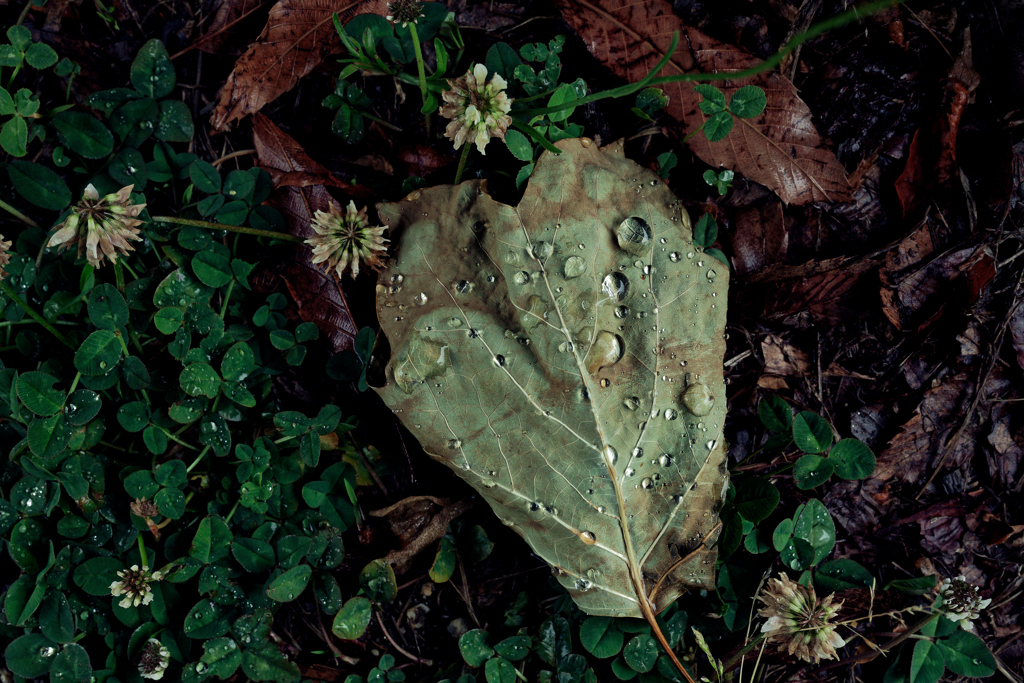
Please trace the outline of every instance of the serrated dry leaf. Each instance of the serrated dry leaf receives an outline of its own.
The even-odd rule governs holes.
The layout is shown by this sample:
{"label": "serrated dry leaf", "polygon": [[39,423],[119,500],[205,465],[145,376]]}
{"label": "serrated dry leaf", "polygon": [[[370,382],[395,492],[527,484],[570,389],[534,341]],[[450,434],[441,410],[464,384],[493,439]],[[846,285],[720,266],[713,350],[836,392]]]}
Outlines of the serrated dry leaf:
{"label": "serrated dry leaf", "polygon": [[[324,187],[327,179],[333,179],[329,171],[309,157],[295,140],[286,134],[265,116],[257,115],[253,119],[254,141],[261,167],[270,173],[278,189],[271,203],[284,214],[291,234],[305,238],[314,234],[310,226],[312,218],[317,210],[327,211],[332,198]],[[264,270],[261,275],[269,281],[265,285],[272,289],[276,284],[273,280],[279,277],[298,306],[299,315],[304,320],[314,322],[329,339],[335,352],[353,349],[357,329],[341,286],[337,279],[312,265],[309,246],[302,244],[293,249],[271,269]],[[294,177],[298,174],[324,178],[324,183],[296,187],[280,184],[281,178]]]}
{"label": "serrated dry leaf", "polygon": [[[769,101],[764,112],[754,119],[736,119],[732,132],[722,141],[711,143],[700,133],[687,142],[692,151],[713,168],[728,167],[773,190],[785,203],[846,202],[853,196],[845,171],[813,126],[811,113],[791,82],[780,74],[767,73],[746,79],[713,83],[729,97],[744,84],[763,87]],[[693,72],[722,72],[743,70],[760,61],[737,47],[716,40],[686,25],[672,12],[672,4],[666,0],[631,2],[623,0],[554,0],[566,22],[583,38],[589,50],[618,76],[632,82],[644,78],[667,51],[674,31],[680,31],[680,40],[676,52],[659,76]],[[665,110],[682,124],[679,137],[699,127],[707,117],[698,107],[701,100],[690,83],[671,83],[663,87],[670,100]]]}
{"label": "serrated dry leaf", "polygon": [[213,129],[224,131],[232,122],[259,111],[262,107],[293,87],[299,80],[322,62],[327,55],[340,48],[340,42],[333,24],[333,14],[337,13],[343,23],[357,14],[368,13],[386,14],[386,0],[280,0],[270,11],[267,24],[259,39],[240,57],[219,94],[219,100],[211,116],[210,122]]}
{"label": "serrated dry leaf", "polygon": [[590,614],[652,617],[687,588],[713,589],[716,550],[711,549],[720,529],[717,518],[727,480],[723,427],[726,405],[723,370],[728,268],[693,246],[690,222],[672,193],[654,175],[623,156],[621,141],[601,150],[588,139],[557,142],[563,153],[542,155],[517,208],[492,201],[480,180],[416,191],[400,202],[377,207],[399,243],[393,263],[380,275],[377,302],[379,320],[392,350],[385,387],[377,391],[429,453],[474,486],[499,516],[544,558],[580,607]]}

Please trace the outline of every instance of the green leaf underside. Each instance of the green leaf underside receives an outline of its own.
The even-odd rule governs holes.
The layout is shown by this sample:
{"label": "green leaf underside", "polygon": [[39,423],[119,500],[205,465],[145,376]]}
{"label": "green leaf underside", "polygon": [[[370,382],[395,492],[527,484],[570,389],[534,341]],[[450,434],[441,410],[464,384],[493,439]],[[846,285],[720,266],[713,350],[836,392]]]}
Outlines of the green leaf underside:
{"label": "green leaf underside", "polygon": [[[421,190],[418,197],[380,208],[382,220],[402,235],[395,260],[380,276],[379,315],[392,349],[387,386],[377,391],[434,458],[444,461],[481,493],[499,516],[554,568],[557,578],[583,610],[592,615],[641,617],[639,592],[648,600],[658,579],[665,577],[652,601],[656,613],[689,587],[713,589],[716,552],[717,516],[725,482],[723,354],[728,268],[693,247],[690,220],[656,175],[625,158],[618,143],[601,150],[587,140],[559,140],[562,155],[542,154],[518,208],[497,203],[481,191],[478,181]],[[406,316],[386,315],[395,304],[408,306]]]}

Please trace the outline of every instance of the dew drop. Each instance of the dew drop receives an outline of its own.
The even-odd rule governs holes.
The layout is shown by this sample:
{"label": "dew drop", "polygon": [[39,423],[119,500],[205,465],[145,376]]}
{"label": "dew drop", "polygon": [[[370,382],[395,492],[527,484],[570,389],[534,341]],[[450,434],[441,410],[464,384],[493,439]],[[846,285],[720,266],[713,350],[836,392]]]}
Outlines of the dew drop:
{"label": "dew drop", "polygon": [[630,467],[629,467],[625,469],[624,473],[626,477],[630,477],[634,476],[636,472],[634,468]]}
{"label": "dew drop", "polygon": [[460,280],[455,286],[456,291],[461,294],[465,294],[471,291],[473,286],[472,283],[467,280]]}
{"label": "dew drop", "polygon": [[504,366],[505,364],[505,358],[504,356],[499,354],[494,357],[494,361],[496,365],[500,366]]}
{"label": "dew drop", "polygon": [[634,411],[639,407],[640,403],[639,399],[636,397],[628,397],[623,400],[623,405],[627,410]]}
{"label": "dew drop", "polygon": [[513,281],[517,284],[521,285],[526,284],[530,282],[530,278],[529,274],[525,271],[519,271],[513,275]]}
{"label": "dew drop", "polygon": [[421,306],[426,304],[428,300],[428,296],[422,292],[413,299],[416,304]]}
{"label": "dew drop", "polygon": [[581,539],[585,544],[590,545],[594,545],[596,542],[596,537],[591,531],[585,531],[580,534]]}
{"label": "dew drop", "polygon": [[714,397],[709,388],[703,382],[696,382],[688,387],[682,397],[682,402],[689,412],[699,417],[707,416],[713,408],[714,404]]}
{"label": "dew drop", "polygon": [[605,459],[609,465],[614,465],[617,460],[617,452],[612,446],[607,445],[604,450]]}
{"label": "dew drop", "polygon": [[676,419],[678,415],[677,411],[673,409],[665,409],[665,419],[670,421]]}
{"label": "dew drop", "polygon": [[652,479],[648,477],[649,478],[644,478],[641,483],[642,488],[646,489],[650,489],[653,485],[653,483]]}
{"label": "dew drop", "polygon": [[618,302],[624,300],[628,294],[629,288],[629,279],[622,273],[615,272],[607,275],[602,281],[601,288],[603,293],[612,300]]}
{"label": "dew drop", "polygon": [[642,447],[637,447],[633,449],[632,453],[633,457],[638,458],[643,457],[644,451]]}
{"label": "dew drop", "polygon": [[673,262],[677,262],[681,260],[681,256],[679,252],[671,252],[669,255],[670,260]]}
{"label": "dew drop", "polygon": [[450,317],[447,323],[449,327],[456,328],[460,327],[462,324],[462,320],[457,317]]}
{"label": "dew drop", "polygon": [[582,258],[578,256],[571,256],[564,262],[563,270],[565,278],[570,279],[581,276],[586,272],[587,266],[587,262]]}
{"label": "dew drop", "polygon": [[458,438],[453,438],[448,441],[448,448],[452,450],[457,449],[461,447],[461,440],[457,439]]}
{"label": "dew drop", "polygon": [[662,455],[659,459],[659,463],[662,467],[666,467],[670,466],[673,462],[673,457],[668,453]]}
{"label": "dew drop", "polygon": [[619,305],[615,310],[615,316],[620,319],[625,319],[629,314],[629,308],[624,305]]}

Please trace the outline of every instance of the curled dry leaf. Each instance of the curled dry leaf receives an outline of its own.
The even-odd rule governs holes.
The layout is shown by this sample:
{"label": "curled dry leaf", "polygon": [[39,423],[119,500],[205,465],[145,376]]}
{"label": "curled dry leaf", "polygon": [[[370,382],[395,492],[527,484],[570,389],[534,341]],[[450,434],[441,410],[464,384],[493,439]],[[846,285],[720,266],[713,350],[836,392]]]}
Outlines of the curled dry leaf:
{"label": "curled dry leaf", "polygon": [[386,518],[391,531],[402,543],[401,549],[390,551],[384,560],[393,567],[396,575],[401,575],[409,569],[413,559],[422,551],[444,536],[450,523],[475,505],[471,500],[454,501],[427,496],[413,496],[404,499],[386,508],[369,512],[370,517]]}
{"label": "curled dry leaf", "polygon": [[[716,82],[728,99],[743,85],[756,85],[764,89],[769,101],[764,112],[754,119],[737,119],[733,131],[720,142],[710,142],[702,135],[695,135],[687,142],[693,152],[713,168],[726,167],[774,190],[785,203],[802,204],[827,201],[845,202],[853,195],[844,170],[810,121],[813,116],[790,81],[779,74],[767,73],[741,80]],[[631,2],[622,0],[554,0],[566,22],[582,37],[589,50],[618,76],[629,81],[642,80],[668,50],[674,30],[681,35],[676,53],[658,76],[695,72],[722,72],[743,70],[759,63],[755,57],[737,47],[723,43],[683,24],[672,10],[672,4],[666,0]],[[690,83],[672,83],[663,87],[670,100],[665,111],[682,124],[677,131],[679,138],[701,126],[707,117],[699,108],[701,98]]]}
{"label": "curled dry leaf", "polygon": [[386,14],[386,0],[279,0],[270,11],[267,24],[259,39],[240,57],[219,94],[219,100],[210,118],[212,129],[223,131],[233,122],[256,112],[288,90],[323,61],[325,57],[341,47],[333,23],[333,16],[336,12],[343,23],[357,14],[370,13]]}
{"label": "curled dry leaf", "polygon": [[[304,238],[314,234],[310,225],[316,210],[327,211],[332,198],[324,187],[333,178],[327,169],[310,158],[296,141],[281,130],[265,116],[257,115],[254,119],[254,143],[261,167],[271,174],[277,188],[272,204],[285,215],[290,233]],[[297,305],[302,320],[313,321],[330,340],[334,351],[351,350],[358,330],[339,282],[332,275],[326,274],[311,264],[309,247],[300,244],[272,266],[264,268],[254,280],[254,286],[262,281],[265,288],[276,288],[279,278]],[[324,179],[322,183],[297,186],[282,184],[283,179],[299,176]]]}
{"label": "curled dry leaf", "polygon": [[621,141],[600,150],[592,141],[575,139],[558,142],[562,155],[543,154],[517,208],[492,201],[479,180],[415,191],[403,201],[378,207],[382,220],[393,229],[398,245],[392,264],[380,275],[377,302],[379,320],[393,352],[379,393],[428,452],[476,488],[503,522],[520,534],[549,565],[580,607],[590,614],[652,618],[687,588],[713,589],[718,517],[727,480],[723,427],[726,405],[723,369],[728,269],[693,246],[689,217],[657,176],[624,157]]}

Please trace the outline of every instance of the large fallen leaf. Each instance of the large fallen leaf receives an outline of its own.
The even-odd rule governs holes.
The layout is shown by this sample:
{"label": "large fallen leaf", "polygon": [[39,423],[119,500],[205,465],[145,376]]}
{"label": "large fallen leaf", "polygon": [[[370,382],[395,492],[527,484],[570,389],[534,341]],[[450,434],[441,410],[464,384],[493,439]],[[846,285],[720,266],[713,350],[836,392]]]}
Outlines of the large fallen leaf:
{"label": "large fallen leaf", "polygon": [[445,463],[480,492],[501,520],[527,540],[582,609],[591,614],[652,618],[687,588],[714,589],[718,515],[726,479],[723,425],[726,409],[723,370],[728,268],[693,246],[689,219],[672,193],[655,176],[624,157],[621,142],[600,149],[587,139],[559,141],[562,155],[543,154],[517,208],[492,201],[480,180],[416,191],[400,202],[377,207],[399,244],[394,262],[380,275],[377,300],[379,321],[392,349],[385,388],[377,390],[431,456]]}
{"label": "large fallen leaf", "polygon": [[[328,170],[308,156],[299,144],[262,114],[254,117],[254,141],[261,167],[270,173],[278,189],[271,202],[286,218],[291,234],[306,238],[313,234],[310,225],[316,210],[327,211],[332,198],[323,185],[337,183]],[[303,244],[292,249],[271,267],[262,269],[254,279],[254,285],[262,290],[274,290],[281,282],[298,306],[298,313],[303,320],[314,322],[328,337],[335,352],[352,349],[357,330],[341,285],[333,274],[327,273],[310,264],[310,247]],[[323,178],[319,184],[307,183],[297,187],[284,181],[297,178]]]}
{"label": "large fallen leaf", "polygon": [[357,14],[368,13],[386,14],[387,1],[383,0],[279,0],[270,11],[267,24],[259,39],[240,57],[219,94],[219,100],[211,116],[211,126],[217,130],[225,130],[230,123],[257,112],[264,106],[292,88],[298,81],[322,62],[326,56],[340,48],[340,41],[335,31],[332,18],[336,12],[343,23]]}
{"label": "large fallen leaf", "polygon": [[[773,72],[749,78],[715,83],[729,97],[744,84],[763,87],[769,101],[764,112],[754,119],[736,119],[733,131],[722,141],[710,143],[702,133],[694,136],[687,142],[692,152],[714,168],[725,167],[744,174],[748,178],[771,188],[785,203],[802,204],[827,201],[847,202],[853,194],[844,169],[822,140],[812,122],[812,114],[788,79]],[[737,47],[716,40],[682,23],[667,0],[636,2],[621,0],[554,0],[566,22],[581,36],[590,51],[619,77],[635,82],[646,76],[668,50],[675,30],[681,35],[675,54],[658,76],[695,72],[724,72],[748,69],[760,61]],[[694,92],[692,83],[671,83],[663,87],[670,100],[665,111],[681,123],[679,138],[701,126],[707,117],[698,107],[701,97]]]}

